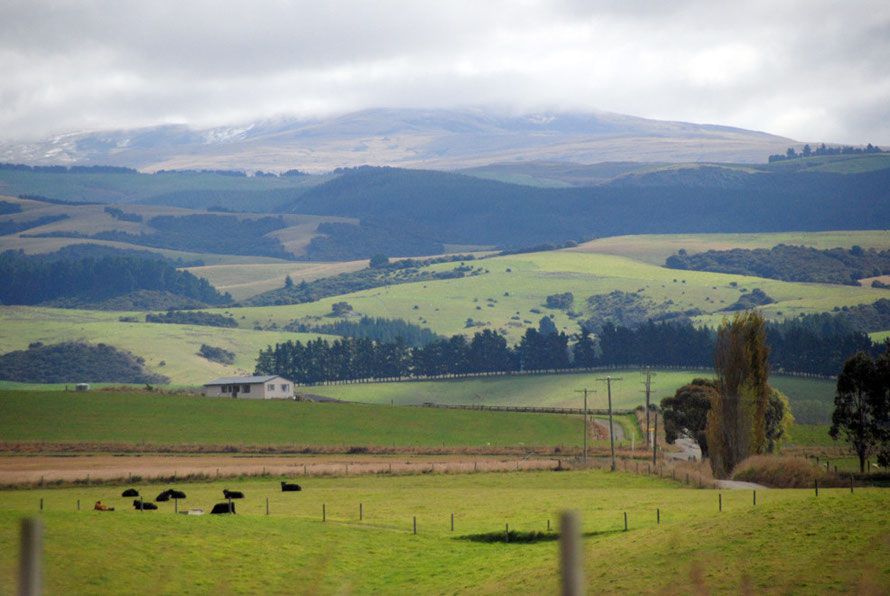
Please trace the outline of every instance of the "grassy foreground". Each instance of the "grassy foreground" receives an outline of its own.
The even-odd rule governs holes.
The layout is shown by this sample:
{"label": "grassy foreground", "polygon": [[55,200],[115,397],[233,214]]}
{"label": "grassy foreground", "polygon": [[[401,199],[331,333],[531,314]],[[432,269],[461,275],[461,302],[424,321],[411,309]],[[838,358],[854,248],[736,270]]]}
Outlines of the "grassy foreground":
{"label": "grassy foreground", "polygon": [[312,445],[453,446],[578,445],[583,442],[583,423],[579,417],[558,415],[452,410],[375,405],[218,399],[149,394],[18,391],[0,391],[0,436],[4,441],[95,442],[116,443],[185,444]]}
{"label": "grassy foreground", "polygon": [[[755,507],[749,491],[722,492],[723,512],[717,510],[717,491],[684,489],[668,480],[591,470],[582,472],[333,478],[306,478],[301,493],[279,493],[274,479],[179,485],[189,496],[179,507],[208,507],[221,499],[222,487],[244,491],[246,498],[236,503],[239,516],[173,516],[173,503],[162,503],[158,512],[135,512],[120,495],[120,487],[102,487],[6,491],[0,494],[0,593],[12,593],[16,586],[18,519],[37,514],[39,499],[44,498],[45,585],[47,594],[170,593],[555,593],[558,589],[558,543],[547,529],[548,519],[554,528],[560,511],[571,508],[581,511],[584,536],[584,564],[589,593],[701,593],[711,590],[762,593],[886,592],[890,587],[890,540],[885,525],[890,493],[878,489],[822,490],[818,498],[809,490],[759,490]],[[516,532],[542,532],[539,541],[503,543],[505,523]],[[84,508],[97,500],[120,509],[112,513],[75,510],[77,498]],[[138,486],[144,495],[153,495],[167,486]],[[623,513],[628,513],[629,532],[624,532]],[[327,521],[320,519],[324,504]],[[271,515],[265,515],[267,497]],[[417,518],[417,536],[411,531]]]}

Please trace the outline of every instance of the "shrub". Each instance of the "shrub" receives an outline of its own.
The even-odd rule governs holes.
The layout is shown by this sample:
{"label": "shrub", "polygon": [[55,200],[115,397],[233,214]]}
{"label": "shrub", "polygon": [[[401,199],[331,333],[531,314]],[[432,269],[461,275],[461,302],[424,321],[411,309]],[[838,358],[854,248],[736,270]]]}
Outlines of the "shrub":
{"label": "shrub", "polygon": [[755,455],[744,460],[735,469],[732,478],[734,480],[758,483],[774,488],[809,488],[814,486],[814,481],[818,479],[820,486],[831,487],[837,487],[848,486],[849,481],[812,463],[805,458],[797,457],[761,455]]}

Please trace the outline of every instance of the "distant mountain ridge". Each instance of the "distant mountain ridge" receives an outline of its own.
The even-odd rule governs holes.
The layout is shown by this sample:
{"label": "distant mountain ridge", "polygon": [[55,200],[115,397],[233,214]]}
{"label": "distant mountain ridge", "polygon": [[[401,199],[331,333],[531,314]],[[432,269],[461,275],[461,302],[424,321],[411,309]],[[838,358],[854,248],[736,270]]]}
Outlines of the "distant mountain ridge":
{"label": "distant mountain ridge", "polygon": [[512,115],[479,109],[372,109],[321,119],[273,119],[235,126],[195,129],[182,125],[165,125],[138,129],[72,133],[32,143],[0,142],[0,161],[34,164],[96,164],[133,167],[147,172],[162,169],[210,169],[225,168],[282,171],[295,168],[312,173],[362,165],[379,165],[446,170],[481,166],[498,162],[545,161],[591,163],[611,161],[764,163],[770,154],[781,153],[797,142],[775,135],[724,126],[663,121],[602,112]]}

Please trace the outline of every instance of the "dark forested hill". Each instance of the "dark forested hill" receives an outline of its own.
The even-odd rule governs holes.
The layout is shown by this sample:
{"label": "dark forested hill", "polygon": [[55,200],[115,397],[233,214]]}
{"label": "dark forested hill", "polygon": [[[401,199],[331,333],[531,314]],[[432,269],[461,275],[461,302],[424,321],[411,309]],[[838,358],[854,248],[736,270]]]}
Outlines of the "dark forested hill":
{"label": "dark forested hill", "polygon": [[109,256],[71,260],[37,256],[27,256],[19,252],[7,251],[0,254],[0,303],[32,305],[50,302],[68,306],[82,306],[126,295],[143,290],[175,295],[198,303],[219,305],[230,302],[230,297],[219,293],[212,285],[188,272],[178,270],[165,261],[154,259],[142,259],[125,256]]}
{"label": "dark forested hill", "polygon": [[[341,176],[295,197],[285,208],[291,212],[356,217],[364,221],[387,222],[392,232],[389,243],[397,243],[400,234],[416,243],[419,235],[433,242],[510,247],[625,234],[765,232],[808,230],[875,229],[890,228],[890,169],[854,174],[793,172],[734,174],[730,183],[706,169],[682,176],[682,183],[672,178],[630,185],[626,180],[596,187],[554,189],[515,185],[450,173],[390,168],[363,167],[343,172]],[[311,252],[310,257],[323,259],[324,251]],[[351,229],[351,238],[360,235],[361,229]],[[337,239],[336,231],[328,236]]]}

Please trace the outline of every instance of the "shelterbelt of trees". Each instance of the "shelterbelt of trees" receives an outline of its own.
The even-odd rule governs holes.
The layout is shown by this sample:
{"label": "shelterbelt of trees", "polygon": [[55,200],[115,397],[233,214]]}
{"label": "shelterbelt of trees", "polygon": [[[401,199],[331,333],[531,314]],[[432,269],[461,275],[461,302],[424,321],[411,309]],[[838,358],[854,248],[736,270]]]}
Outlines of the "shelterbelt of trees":
{"label": "shelterbelt of trees", "polygon": [[[712,366],[716,336],[714,330],[681,323],[648,323],[632,329],[606,322],[596,340],[585,330],[572,337],[563,332],[558,333],[545,316],[538,329],[528,328],[516,348],[508,346],[505,338],[487,329],[477,333],[469,341],[463,334],[433,341],[421,347],[409,348],[404,341],[374,342],[365,338],[344,338],[330,342],[320,339],[307,342],[291,341],[267,347],[259,353],[255,374],[278,374],[300,384],[307,384],[354,379],[416,377],[456,374],[564,369],[614,365]],[[769,364],[776,370],[834,376],[849,355],[862,351],[878,355],[884,350],[882,345],[873,343],[866,334],[849,329],[839,317],[829,317],[831,322],[816,318],[792,321],[767,327],[767,339],[770,349]]]}

